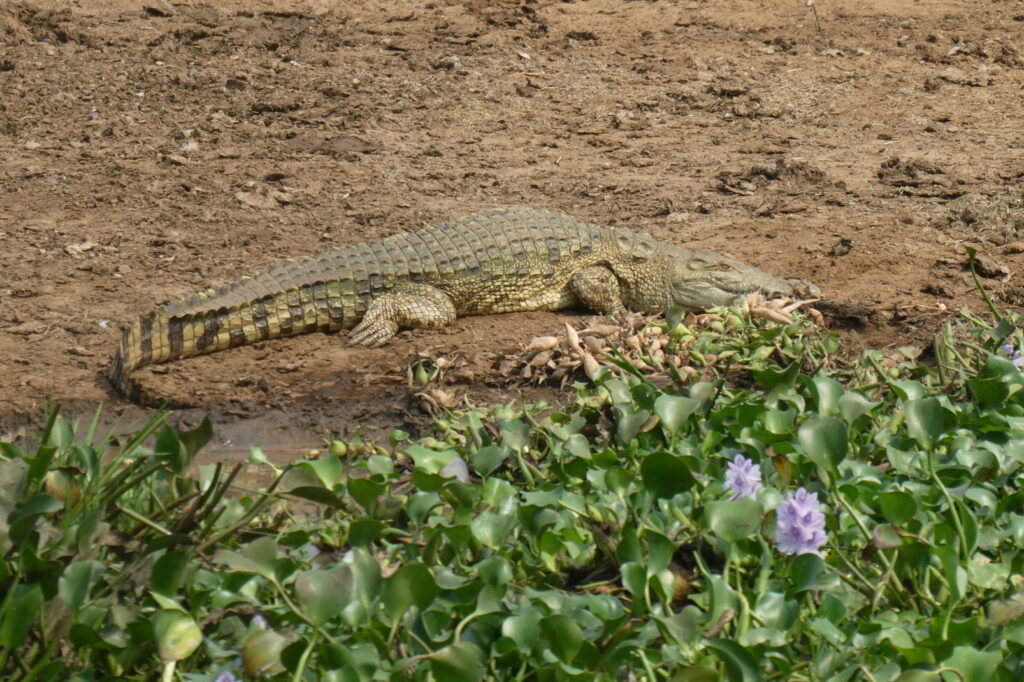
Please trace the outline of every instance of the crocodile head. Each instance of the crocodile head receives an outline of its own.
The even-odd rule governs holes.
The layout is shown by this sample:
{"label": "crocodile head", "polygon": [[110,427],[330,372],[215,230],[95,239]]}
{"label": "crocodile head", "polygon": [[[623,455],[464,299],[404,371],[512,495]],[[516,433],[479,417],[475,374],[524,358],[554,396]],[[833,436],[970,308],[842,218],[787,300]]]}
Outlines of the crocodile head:
{"label": "crocodile head", "polygon": [[815,285],[801,280],[777,278],[751,266],[719,253],[694,249],[675,259],[670,285],[672,304],[691,309],[704,309],[728,304],[734,299],[757,290],[766,295],[791,296],[818,296],[821,292]]}

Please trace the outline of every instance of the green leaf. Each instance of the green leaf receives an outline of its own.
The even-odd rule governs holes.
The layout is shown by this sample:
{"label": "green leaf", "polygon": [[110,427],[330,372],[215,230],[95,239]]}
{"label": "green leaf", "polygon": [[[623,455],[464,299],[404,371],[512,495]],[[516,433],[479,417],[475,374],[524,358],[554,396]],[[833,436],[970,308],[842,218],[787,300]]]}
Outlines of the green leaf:
{"label": "green leaf", "polygon": [[176,596],[184,577],[185,569],[188,563],[188,557],[184,551],[173,551],[160,556],[153,565],[151,576],[151,587],[155,592],[172,599]]}
{"label": "green leaf", "polygon": [[731,682],[760,682],[761,677],[755,660],[747,650],[735,642],[722,639],[707,640],[706,646],[714,652],[724,663],[727,671],[727,679]]}
{"label": "green leaf", "polygon": [[668,538],[660,533],[649,530],[644,531],[644,539],[648,546],[648,574],[652,575],[667,568],[670,564],[676,549],[676,545]]}
{"label": "green leaf", "polygon": [[36,623],[36,618],[43,602],[43,594],[39,583],[29,585],[18,585],[14,590],[13,595],[9,596],[3,610],[3,619],[0,623],[0,643],[6,650],[11,651],[19,649],[24,643],[29,631]]}
{"label": "green leaf", "polygon": [[355,547],[366,547],[378,537],[384,530],[387,526],[384,522],[372,519],[358,519],[351,522],[349,526],[348,543]]}
{"label": "green leaf", "polygon": [[59,499],[51,495],[43,493],[35,495],[22,505],[19,506],[11,516],[11,521],[24,519],[44,514],[49,514],[64,509],[64,503]]}
{"label": "green leaf", "polygon": [[823,471],[834,473],[836,468],[845,457],[848,449],[847,428],[843,421],[835,417],[824,417],[817,415],[812,415],[798,428],[798,440],[807,456]]}
{"label": "green leaf", "polygon": [[[14,510],[24,491],[28,481],[29,465],[21,458],[8,461],[0,461],[0,538],[5,538],[8,519]],[[11,448],[16,449],[12,444]]]}
{"label": "green leaf", "polygon": [[845,393],[843,386],[836,380],[826,376],[817,376],[809,380],[816,396],[817,408],[818,414],[824,416],[838,416],[841,412],[840,405],[840,401]]}
{"label": "green leaf", "polygon": [[864,395],[856,391],[851,390],[845,393],[839,398],[838,405],[841,414],[847,424],[852,425],[857,419],[866,414],[880,403],[868,400]]}
{"label": "green leaf", "polygon": [[502,420],[500,426],[500,444],[513,451],[520,454],[528,447],[530,438],[530,428],[528,424],[518,419]]}
{"label": "green leaf", "polygon": [[175,430],[169,426],[165,426],[157,436],[154,448],[154,455],[165,461],[171,470],[175,473],[181,473],[187,470],[191,463],[191,459],[184,444]]}
{"label": "green leaf", "polygon": [[499,514],[486,509],[471,520],[470,527],[474,537],[486,546],[495,549],[503,546],[511,530],[516,522],[516,516],[508,514]]}
{"label": "green leaf", "polygon": [[393,623],[402,618],[411,606],[416,606],[418,610],[423,611],[433,602],[439,591],[437,584],[431,572],[427,566],[421,563],[414,563],[403,566],[390,577],[382,590],[381,599],[385,609]]}
{"label": "green leaf", "polygon": [[347,485],[350,494],[369,514],[373,514],[378,502],[379,496],[384,493],[386,488],[385,484],[366,478],[352,478]]}
{"label": "green leaf", "polygon": [[181,432],[178,436],[188,458],[189,465],[196,455],[211,439],[213,435],[212,426],[208,417],[204,417],[199,426],[193,430]]}
{"label": "green leaf", "polygon": [[646,565],[641,563],[633,562],[621,564],[620,569],[623,585],[632,596],[634,601],[634,606],[641,606],[646,608],[647,604],[646,592],[648,575]]}
{"label": "green leaf", "polygon": [[762,370],[756,370],[752,372],[755,380],[762,387],[769,390],[777,389],[784,391],[792,388],[800,372],[800,364],[795,362],[782,370],[777,370],[770,368]]}
{"label": "green leaf", "polygon": [[349,566],[342,564],[330,569],[306,571],[298,574],[295,584],[296,594],[305,614],[317,625],[322,625],[337,616],[351,602],[354,590],[354,578],[352,570]]}
{"label": "green leaf", "polygon": [[878,500],[885,518],[892,524],[901,525],[913,518],[917,511],[917,503],[915,497],[907,492],[899,491],[890,491],[879,495]]}
{"label": "green leaf", "polygon": [[964,551],[968,556],[973,555],[978,543],[978,523],[976,518],[971,512],[967,505],[961,500],[956,500],[955,502],[960,518],[963,530],[964,539],[967,545]]}
{"label": "green leaf", "polygon": [[381,572],[380,565],[374,557],[364,548],[353,548],[352,553],[351,565],[355,581],[355,594],[361,603],[367,607],[379,595],[381,584]]}
{"label": "green leaf", "polygon": [[58,589],[62,600],[74,611],[78,610],[86,600],[90,588],[95,581],[104,571],[104,565],[97,561],[86,560],[72,563],[66,567],[59,581]]}
{"label": "green leaf", "polygon": [[670,638],[680,645],[687,645],[695,642],[701,632],[698,626],[698,612],[694,606],[688,606],[679,612],[668,616],[659,616],[655,618]]}
{"label": "green leaf", "polygon": [[881,524],[874,527],[872,533],[872,544],[875,549],[891,549],[903,546],[903,540],[896,528],[890,525]]}
{"label": "green leaf", "polygon": [[764,417],[765,429],[770,433],[777,435],[789,434],[793,432],[796,414],[796,410],[767,410]]}
{"label": "green leaf", "polygon": [[714,501],[704,504],[704,520],[713,534],[729,544],[745,538],[753,537],[759,531],[761,524],[761,505],[753,498],[744,498],[736,501]]}
{"label": "green leaf", "polygon": [[975,402],[985,407],[997,407],[1003,405],[1009,394],[1010,388],[1006,381],[1001,378],[977,378],[970,379],[967,383]]}
{"label": "green leaf", "polygon": [[244,547],[242,553],[221,549],[215,553],[214,560],[224,564],[233,570],[257,574],[269,579],[274,579],[277,556],[277,545],[274,538],[269,536],[255,540]]}
{"label": "green leaf", "polygon": [[699,407],[699,401],[686,397],[661,394],[656,399],[654,405],[654,412],[659,418],[662,425],[669,434],[675,434],[680,428]]}
{"label": "green leaf", "polygon": [[641,464],[641,474],[645,486],[659,498],[669,498],[688,490],[694,485],[695,481],[688,467],[682,459],[665,452],[655,452],[644,458]]}
{"label": "green leaf", "polygon": [[281,662],[281,654],[288,642],[282,635],[272,630],[265,630],[261,629],[253,632],[248,636],[242,646],[242,655],[243,669],[249,679],[266,678],[272,677],[285,671],[284,667]]}
{"label": "green leaf", "polygon": [[717,671],[713,668],[708,666],[699,665],[688,667],[677,673],[670,678],[670,682],[718,682],[719,678]]}
{"label": "green leaf", "polygon": [[1007,625],[1024,617],[1024,592],[1018,592],[1006,598],[994,601],[989,604],[987,608],[987,618],[990,624],[998,627]]}
{"label": "green leaf", "polygon": [[908,434],[925,450],[932,449],[937,439],[947,430],[951,419],[948,411],[936,397],[907,400],[904,406]]}
{"label": "green leaf", "polygon": [[507,448],[499,445],[492,445],[481,447],[472,458],[472,462],[478,474],[482,477],[487,477],[500,466],[509,455],[513,453]]}
{"label": "green leaf", "polygon": [[910,670],[900,674],[893,682],[942,682],[943,678],[935,672],[923,670]]}
{"label": "green leaf", "polygon": [[619,443],[626,445],[630,443],[637,435],[642,427],[647,423],[652,414],[647,410],[637,410],[632,405],[626,404],[615,406],[615,410],[618,414],[616,426],[616,436]]}
{"label": "green leaf", "polygon": [[483,652],[473,644],[465,641],[461,641],[439,650],[430,655],[431,671],[438,682],[476,682],[484,678],[485,670],[483,662]]}
{"label": "green leaf", "polygon": [[961,673],[962,679],[983,681],[993,679],[1002,660],[1001,654],[997,651],[981,651],[975,647],[963,646],[958,646],[953,649],[952,655],[943,662],[944,666],[952,667]]}
{"label": "green leaf", "polygon": [[331,490],[322,487],[304,486],[288,489],[287,493],[292,496],[298,497],[309,501],[337,509],[345,509],[345,503]]}
{"label": "green leaf", "polygon": [[163,610],[157,614],[154,624],[154,632],[161,658],[165,661],[181,661],[192,655],[202,642],[202,634],[197,624],[188,614],[177,610]]}
{"label": "green leaf", "polygon": [[825,564],[822,558],[813,554],[800,554],[794,558],[791,567],[792,588],[787,592],[791,595],[818,587],[819,580],[824,570]]}
{"label": "green leaf", "polygon": [[899,380],[890,382],[890,386],[894,391],[902,400],[907,401],[923,398],[927,393],[927,389],[921,384],[915,381],[903,380]]}
{"label": "green leaf", "polygon": [[412,458],[417,470],[430,474],[436,474],[442,470],[447,464],[453,460],[456,455],[455,451],[450,449],[441,451],[433,450],[417,444],[412,444],[406,449],[405,453]]}
{"label": "green leaf", "polygon": [[932,549],[933,554],[938,558],[942,566],[944,575],[948,584],[951,594],[950,599],[955,601],[961,599],[967,587],[967,575],[965,569],[961,566],[957,550],[949,546],[939,546]]}
{"label": "green leaf", "polygon": [[583,643],[583,634],[580,628],[574,620],[565,614],[555,614],[543,619],[540,623],[540,628],[555,655],[566,664],[571,664],[576,657]]}
{"label": "green leaf", "polygon": [[297,463],[296,466],[304,468],[314,473],[321,484],[327,489],[331,489],[342,479],[343,469],[341,459],[335,455],[331,454],[315,460],[304,460]]}
{"label": "green leaf", "polygon": [[521,607],[513,615],[502,622],[501,630],[503,635],[515,641],[520,650],[525,653],[530,651],[540,635],[540,628],[541,614],[536,608],[528,607]]}

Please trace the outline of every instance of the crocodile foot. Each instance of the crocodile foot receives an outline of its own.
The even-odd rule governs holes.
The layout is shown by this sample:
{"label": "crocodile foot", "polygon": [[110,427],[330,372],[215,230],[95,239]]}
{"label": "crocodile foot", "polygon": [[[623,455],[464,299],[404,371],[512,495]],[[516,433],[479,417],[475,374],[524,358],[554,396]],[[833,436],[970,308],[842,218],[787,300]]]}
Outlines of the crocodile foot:
{"label": "crocodile foot", "polygon": [[395,288],[373,300],[369,305],[361,321],[350,333],[348,344],[375,348],[385,344],[402,328],[443,328],[456,320],[455,306],[447,294],[432,286],[420,284],[407,284]]}

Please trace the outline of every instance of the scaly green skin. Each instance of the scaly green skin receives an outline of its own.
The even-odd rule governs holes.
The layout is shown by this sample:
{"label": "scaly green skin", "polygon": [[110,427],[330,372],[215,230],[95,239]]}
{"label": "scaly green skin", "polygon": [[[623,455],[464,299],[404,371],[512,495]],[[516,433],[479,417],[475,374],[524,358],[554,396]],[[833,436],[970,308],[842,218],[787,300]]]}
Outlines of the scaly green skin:
{"label": "scaly green skin", "polygon": [[130,374],[134,369],[267,340],[317,331],[329,332],[352,328],[349,343],[373,347],[386,343],[400,328],[439,328],[460,316],[583,306],[602,313],[624,309],[659,313],[675,305],[697,310],[724,304],[734,297],[757,289],[773,294],[816,293],[816,288],[804,282],[776,278],[718,253],[669,246],[628,230],[598,227],[557,212],[522,208],[482,212],[454,221],[364,244],[277,264],[237,283],[180,302],[165,304],[128,327],[107,374],[114,388],[137,401],[143,396]]}

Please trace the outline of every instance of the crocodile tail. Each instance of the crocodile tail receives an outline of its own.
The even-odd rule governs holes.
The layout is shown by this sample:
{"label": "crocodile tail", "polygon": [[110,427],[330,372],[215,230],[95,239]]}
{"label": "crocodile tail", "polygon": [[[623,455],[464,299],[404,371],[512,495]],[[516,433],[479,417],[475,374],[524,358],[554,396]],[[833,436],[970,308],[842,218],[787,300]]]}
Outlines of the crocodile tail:
{"label": "crocodile tail", "polygon": [[153,325],[158,313],[154,312],[137,320],[124,329],[120,343],[107,372],[107,378],[114,389],[125,398],[138,404],[149,406],[159,406],[162,402],[154,396],[149,395],[137,378],[131,375],[133,371],[152,362],[152,345]]}
{"label": "crocodile tail", "polygon": [[[207,315],[177,315],[169,312],[165,305],[155,311],[140,318],[124,329],[120,344],[106,373],[110,383],[119,394],[131,401],[141,405],[153,407],[170,404],[167,400],[152,394],[132,375],[133,371],[146,366],[217,351],[230,346],[232,337],[220,338],[218,334],[227,313],[226,309]],[[240,345],[236,334],[234,345]]]}

